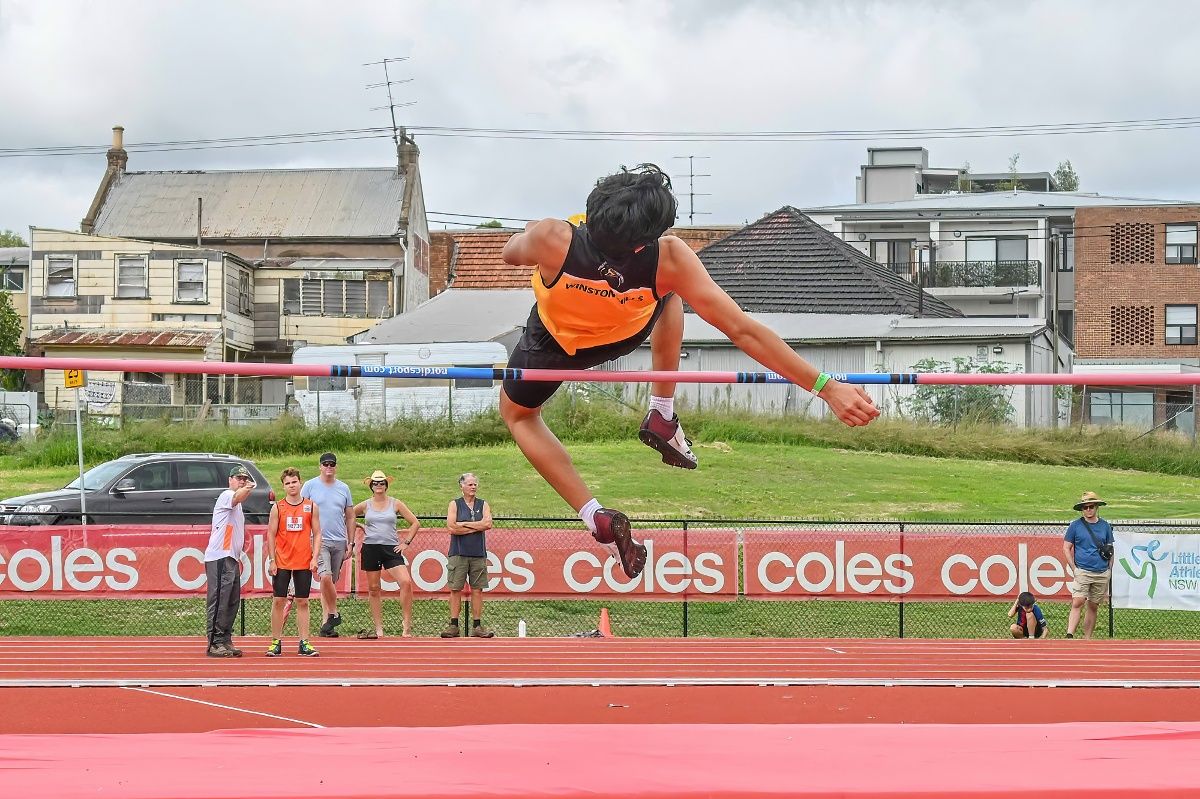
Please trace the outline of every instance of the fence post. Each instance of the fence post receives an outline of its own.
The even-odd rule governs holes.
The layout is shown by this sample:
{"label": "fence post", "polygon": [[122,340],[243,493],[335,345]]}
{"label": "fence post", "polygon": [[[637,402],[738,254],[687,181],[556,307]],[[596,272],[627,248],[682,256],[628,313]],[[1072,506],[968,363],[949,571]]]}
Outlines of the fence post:
{"label": "fence post", "polygon": [[[682,633],[683,637],[688,637],[689,608],[688,603],[688,593],[685,589],[682,599]],[[688,545],[688,520],[682,520],[684,554],[690,563],[690,551]]]}
{"label": "fence post", "polygon": [[[899,594],[898,615],[899,638],[902,640],[905,636],[904,594]],[[900,530],[899,540],[900,546],[900,554],[904,555],[904,524],[902,521],[899,526]]]}
{"label": "fence post", "polygon": [[1112,580],[1110,575],[1108,586],[1108,632],[1110,640],[1115,637],[1115,616],[1112,598]]}
{"label": "fence post", "polygon": [[246,633],[245,617],[246,615],[246,601],[243,597],[240,601],[239,617],[240,621],[240,635],[245,637]]}

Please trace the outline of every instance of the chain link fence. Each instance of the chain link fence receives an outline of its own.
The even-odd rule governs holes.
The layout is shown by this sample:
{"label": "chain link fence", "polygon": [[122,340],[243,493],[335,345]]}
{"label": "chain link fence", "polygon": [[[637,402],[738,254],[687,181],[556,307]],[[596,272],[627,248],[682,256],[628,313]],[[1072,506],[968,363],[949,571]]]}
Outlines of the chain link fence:
{"label": "chain link fence", "polygon": [[[1019,589],[1033,590],[1047,618],[1051,637],[1064,635],[1070,606],[1061,543],[1065,523],[944,523],[666,520],[634,522],[651,549],[643,576],[631,582],[594,545],[577,520],[505,518],[488,535],[494,589],[485,598],[484,621],[502,636],[515,636],[522,620],[530,636],[594,635],[605,607],[615,635],[645,637],[703,637],[1002,638],[1008,636],[1008,610]],[[153,574],[134,575],[140,540],[181,534],[162,526],[129,524],[106,528],[126,544],[123,563],[106,572],[113,550],[103,550],[101,533],[90,528],[96,558],[72,556],[80,528],[1,527],[0,554],[7,565],[8,591],[0,601],[0,635],[204,635],[202,543],[190,553],[166,549],[179,580],[157,593]],[[423,543],[408,552],[417,584],[413,623],[416,636],[437,635],[448,616],[442,519],[426,517]],[[1200,612],[1115,608],[1108,601],[1101,609],[1095,636],[1134,639],[1200,639]],[[249,583],[238,631],[266,635],[270,609],[261,527],[250,529]],[[371,627],[365,586],[352,574],[351,590],[339,599],[343,635]],[[1196,534],[1200,527],[1179,522],[1114,523],[1117,531]],[[60,598],[64,581],[73,586],[113,579],[103,598]],[[400,630],[400,605],[394,594],[384,594],[384,627],[394,634]],[[313,632],[322,620],[317,590],[311,599]],[[83,574],[64,574],[64,564],[93,563]],[[25,596],[11,593],[18,579],[38,590]],[[179,566],[189,556],[197,564]]]}

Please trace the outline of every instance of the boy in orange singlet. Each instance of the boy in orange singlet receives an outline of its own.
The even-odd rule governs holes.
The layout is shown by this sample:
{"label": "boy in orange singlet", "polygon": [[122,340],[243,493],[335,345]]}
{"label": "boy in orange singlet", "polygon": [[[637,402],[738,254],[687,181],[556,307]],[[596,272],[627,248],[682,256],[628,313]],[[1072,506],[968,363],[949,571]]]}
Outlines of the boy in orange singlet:
{"label": "boy in orange singlet", "polygon": [[[507,264],[533,266],[532,281],[536,304],[507,365],[514,368],[587,369],[629,353],[649,338],[654,371],[678,371],[684,324],[684,302],[753,359],[824,400],[839,419],[849,426],[867,425],[880,414],[862,387],[839,383],[807,362],[765,325],[749,317],[711,277],[690,247],[677,237],[663,235],[675,220],[677,206],[669,178],[655,165],[645,164],[600,179],[586,201],[586,223],[576,225],[552,218],[528,223],[524,232],[510,237],[501,254]],[[499,409],[516,443],[533,466],[577,513],[595,539],[619,558],[626,576],[636,577],[645,566],[646,548],[632,537],[629,520],[622,512],[602,507],[577,473],[565,448],[541,418],[541,409],[559,383],[505,380]],[[675,382],[653,382],[649,409],[638,436],[671,466],[692,469],[698,464],[674,411]]]}
{"label": "boy in orange singlet", "polygon": [[265,654],[270,657],[282,656],[282,634],[286,613],[285,602],[288,595],[289,584],[294,584],[294,602],[296,610],[297,631],[299,635],[298,654],[307,657],[316,657],[320,653],[309,645],[310,618],[309,603],[313,573],[317,568],[317,554],[320,550],[321,533],[318,507],[314,501],[301,496],[302,483],[297,468],[287,468],[280,474],[285,496],[272,507],[267,527],[268,570],[273,582],[273,597],[271,620],[272,644]]}

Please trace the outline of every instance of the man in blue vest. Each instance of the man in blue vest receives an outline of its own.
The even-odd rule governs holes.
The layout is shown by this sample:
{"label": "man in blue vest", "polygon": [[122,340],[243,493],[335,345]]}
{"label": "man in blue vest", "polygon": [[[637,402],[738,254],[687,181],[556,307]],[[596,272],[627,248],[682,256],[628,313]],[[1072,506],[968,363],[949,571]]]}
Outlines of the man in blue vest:
{"label": "man in blue vest", "polygon": [[[450,622],[441,634],[442,638],[454,638],[464,634],[471,637],[490,638],[495,634],[482,624],[483,591],[487,589],[488,577],[485,532],[493,527],[490,507],[487,501],[477,496],[478,480],[473,473],[465,473],[458,478],[462,496],[450,502],[447,511],[446,525],[450,536],[448,556],[448,577]],[[472,625],[470,631],[464,633],[459,625],[463,589],[468,580],[471,586]]]}

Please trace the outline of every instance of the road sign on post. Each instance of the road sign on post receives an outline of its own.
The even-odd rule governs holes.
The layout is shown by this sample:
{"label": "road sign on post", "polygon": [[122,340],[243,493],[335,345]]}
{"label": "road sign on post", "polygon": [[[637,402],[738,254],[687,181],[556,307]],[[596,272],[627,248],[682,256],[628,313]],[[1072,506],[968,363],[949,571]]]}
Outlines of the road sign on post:
{"label": "road sign on post", "polygon": [[84,471],[83,443],[82,438],[82,407],[83,399],[82,388],[86,382],[85,372],[81,370],[64,370],[64,386],[75,390],[76,410],[76,430],[78,463],[80,480],[79,481],[81,511],[80,522],[83,527],[85,538],[87,521],[85,488],[83,479]]}
{"label": "road sign on post", "polygon": [[81,370],[66,370],[64,373],[64,384],[66,388],[81,388],[86,384],[85,373]]}

